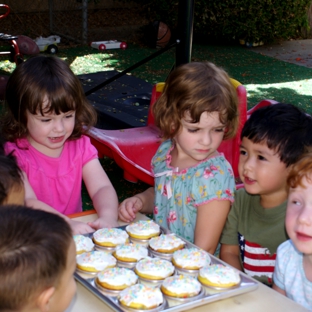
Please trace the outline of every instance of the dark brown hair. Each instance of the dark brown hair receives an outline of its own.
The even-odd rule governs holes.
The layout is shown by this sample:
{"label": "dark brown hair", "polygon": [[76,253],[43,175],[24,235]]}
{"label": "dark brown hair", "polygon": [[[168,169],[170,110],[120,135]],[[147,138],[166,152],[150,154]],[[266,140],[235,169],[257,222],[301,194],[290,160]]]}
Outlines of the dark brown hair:
{"label": "dark brown hair", "polygon": [[[72,134],[69,139],[79,138],[84,131],[84,127],[90,127],[96,123],[96,112],[86,98],[81,84],[77,76],[76,77],[65,61],[53,56],[48,57],[40,55],[31,58],[16,67],[9,79],[7,84],[5,96],[6,104],[6,113],[1,123],[1,130],[6,141],[12,141],[27,136],[27,121],[26,112],[28,111],[32,114],[36,114],[39,112],[43,115],[49,113],[59,114],[74,110],[76,112],[75,116],[75,126]],[[45,109],[42,104],[47,96],[49,104],[49,108]]]}
{"label": "dark brown hair", "polygon": [[26,306],[29,302],[33,301],[38,294],[48,288],[58,284],[62,275],[66,268],[68,251],[70,244],[73,239],[71,229],[65,220],[58,215],[22,206],[12,205],[0,206],[0,281],[0,311],[15,311],[20,310]]}
{"label": "dark brown hair", "polygon": [[22,173],[16,161],[15,157],[11,154],[7,155],[0,155],[0,205],[4,204],[9,194],[12,190],[23,191],[24,185],[22,178]]}
{"label": "dark brown hair", "polygon": [[199,122],[202,112],[219,112],[220,120],[226,127],[224,139],[230,138],[234,136],[236,132],[238,124],[238,102],[236,90],[232,84],[228,75],[224,70],[209,62],[193,62],[181,65],[172,72],[167,79],[163,93],[153,107],[153,112],[155,120],[155,124],[160,128],[164,139],[174,138],[179,131],[181,126],[181,119],[184,118],[186,112],[189,112],[193,123]]}

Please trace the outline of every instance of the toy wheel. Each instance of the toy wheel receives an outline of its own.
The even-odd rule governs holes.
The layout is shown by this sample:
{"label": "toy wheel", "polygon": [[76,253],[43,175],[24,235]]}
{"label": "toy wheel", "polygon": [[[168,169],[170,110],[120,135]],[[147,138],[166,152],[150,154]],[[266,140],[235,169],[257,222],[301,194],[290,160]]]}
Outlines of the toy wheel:
{"label": "toy wheel", "polygon": [[126,49],[127,47],[127,43],[125,42],[121,42],[120,45],[121,50],[122,49]]}
{"label": "toy wheel", "polygon": [[56,54],[58,51],[58,47],[56,45],[52,44],[53,45],[49,45],[47,49],[47,52],[51,54]]}
{"label": "toy wheel", "polygon": [[105,44],[100,44],[98,49],[101,50],[105,50],[106,48]]}

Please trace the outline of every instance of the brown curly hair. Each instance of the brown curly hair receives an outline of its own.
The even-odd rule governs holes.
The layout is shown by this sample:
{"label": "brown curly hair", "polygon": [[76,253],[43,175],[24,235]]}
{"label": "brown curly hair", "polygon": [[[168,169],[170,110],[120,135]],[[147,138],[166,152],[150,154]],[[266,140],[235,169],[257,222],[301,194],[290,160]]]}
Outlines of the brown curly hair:
{"label": "brown curly hair", "polygon": [[162,94],[153,107],[153,114],[155,119],[155,123],[160,129],[162,133],[163,139],[171,139],[175,137],[181,128],[181,119],[185,116],[185,112],[189,112],[193,123],[198,123],[203,112],[219,112],[220,120],[226,127],[224,139],[232,138],[235,134],[238,126],[239,118],[237,93],[228,75],[224,70],[209,62],[191,62],[177,67],[169,76],[167,80]]}
{"label": "brown curly hair", "polygon": [[[74,129],[69,139],[74,139],[79,138],[84,131],[95,124],[97,116],[95,110],[86,98],[81,84],[77,76],[76,77],[65,61],[53,56],[44,56],[40,55],[31,58],[16,67],[8,81],[5,94],[6,106],[5,116],[1,121],[1,131],[5,140],[12,142],[19,138],[26,137],[28,133],[26,112],[28,111],[32,114],[36,114],[39,112],[43,115],[49,113],[59,114],[74,110],[76,112]],[[42,105],[46,96],[50,105],[48,110]]]}

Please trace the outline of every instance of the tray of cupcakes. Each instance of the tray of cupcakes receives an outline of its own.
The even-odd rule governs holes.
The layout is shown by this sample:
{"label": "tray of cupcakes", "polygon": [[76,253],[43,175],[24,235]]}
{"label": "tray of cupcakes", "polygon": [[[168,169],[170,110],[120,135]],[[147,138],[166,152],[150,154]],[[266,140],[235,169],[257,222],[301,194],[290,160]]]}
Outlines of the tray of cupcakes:
{"label": "tray of cupcakes", "polygon": [[76,244],[77,256],[76,260],[77,264],[75,279],[87,288],[116,311],[142,312],[147,310],[151,312],[166,311],[181,311],[205,304],[251,291],[257,288],[257,282],[191,243],[163,228],[151,220],[143,220],[118,228],[105,228],[86,235],[75,235],[74,239]]}

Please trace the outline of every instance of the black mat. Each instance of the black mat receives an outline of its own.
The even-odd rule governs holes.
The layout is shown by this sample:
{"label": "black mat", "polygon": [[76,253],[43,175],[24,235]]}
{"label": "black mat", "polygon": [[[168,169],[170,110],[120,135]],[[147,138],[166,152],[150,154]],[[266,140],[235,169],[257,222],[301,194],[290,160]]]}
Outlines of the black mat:
{"label": "black mat", "polygon": [[[125,75],[91,94],[86,96],[95,108],[98,114],[98,121],[97,128],[106,129],[116,129],[136,127],[145,126],[146,124],[150,100],[152,88],[153,85],[141,79],[131,75]],[[88,74],[78,75],[85,92],[95,87],[101,83],[119,73],[118,71],[106,71]]]}

